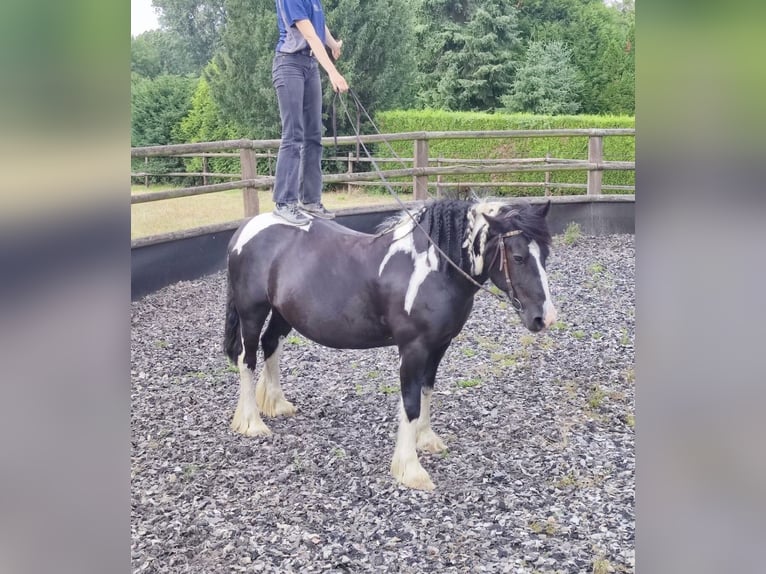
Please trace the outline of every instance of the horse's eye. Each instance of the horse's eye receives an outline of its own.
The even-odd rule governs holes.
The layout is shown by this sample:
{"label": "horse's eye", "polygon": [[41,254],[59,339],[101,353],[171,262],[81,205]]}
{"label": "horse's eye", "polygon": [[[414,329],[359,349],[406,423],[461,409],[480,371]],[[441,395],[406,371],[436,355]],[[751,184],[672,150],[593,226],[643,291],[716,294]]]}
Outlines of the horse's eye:
{"label": "horse's eye", "polygon": [[514,255],[513,257],[515,262],[521,264],[524,262],[524,257],[520,255]]}

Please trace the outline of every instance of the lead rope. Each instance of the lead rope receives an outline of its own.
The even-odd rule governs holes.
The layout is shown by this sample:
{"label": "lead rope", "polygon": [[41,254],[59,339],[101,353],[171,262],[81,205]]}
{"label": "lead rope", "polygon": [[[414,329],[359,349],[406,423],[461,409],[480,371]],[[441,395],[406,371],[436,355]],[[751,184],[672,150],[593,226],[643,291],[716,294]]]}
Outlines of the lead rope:
{"label": "lead rope", "polygon": [[[366,146],[361,140],[359,127],[355,126],[357,141],[357,146],[361,146],[379,176],[388,190],[417,227],[423,233],[434,248],[444,257],[446,261],[471,283],[501,301],[505,300],[483,285],[479,283],[452,260],[433,240],[403,203],[386,179]],[[378,135],[382,135],[362,104],[355,92],[349,88],[349,93],[352,97],[357,107],[357,117],[361,109],[374,128]],[[384,137],[383,141],[396,158],[404,165],[403,161],[396,153]],[[340,100],[347,118],[351,121],[351,116],[346,105],[345,100],[341,98]],[[504,235],[499,240],[505,259]],[[518,309],[514,301],[518,302],[518,298],[508,296],[513,306]],[[508,277],[507,283],[509,290],[513,293],[513,288]],[[522,232],[516,229],[516,232],[508,232],[514,235]],[[333,102],[333,116],[334,118],[335,101],[335,96]]]}

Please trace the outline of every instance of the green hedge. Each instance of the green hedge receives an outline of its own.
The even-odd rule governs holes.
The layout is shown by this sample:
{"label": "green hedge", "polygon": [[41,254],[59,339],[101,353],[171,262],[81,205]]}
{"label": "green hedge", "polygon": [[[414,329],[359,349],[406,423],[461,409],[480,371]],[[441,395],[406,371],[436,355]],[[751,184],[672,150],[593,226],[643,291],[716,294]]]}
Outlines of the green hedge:
{"label": "green hedge", "polygon": [[[374,118],[382,134],[416,131],[467,131],[590,128],[635,128],[635,118],[626,116],[545,116],[526,114],[495,114],[468,112],[449,112],[435,110],[381,111]],[[429,142],[429,158],[487,159],[498,158],[541,158],[548,155],[552,158],[586,160],[588,152],[588,137],[552,137],[548,138],[509,138],[497,139],[433,140]],[[631,136],[604,137],[604,159],[614,161],[635,161],[635,138]],[[477,188],[481,187],[480,182],[493,181],[544,181],[544,172],[521,172],[507,174],[485,175],[443,176],[444,182],[471,181],[477,182]],[[635,171],[604,171],[603,181],[604,185],[635,185]],[[587,171],[550,171],[551,183],[587,183]],[[543,188],[499,187],[490,189],[492,195],[543,195]],[[397,155],[406,158],[413,158],[413,142],[396,142],[391,144]],[[557,188],[552,184],[552,193],[561,195],[586,193],[584,189]],[[377,145],[378,153],[383,154],[387,146]]]}

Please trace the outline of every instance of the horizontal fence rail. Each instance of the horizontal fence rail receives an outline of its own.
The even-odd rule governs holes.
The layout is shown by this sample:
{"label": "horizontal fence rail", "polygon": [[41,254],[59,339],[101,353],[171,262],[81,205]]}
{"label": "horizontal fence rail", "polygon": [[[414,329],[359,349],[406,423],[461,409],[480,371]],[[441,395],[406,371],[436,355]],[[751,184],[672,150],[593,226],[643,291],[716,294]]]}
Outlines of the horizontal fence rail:
{"label": "horizontal fence rail", "polygon": [[[635,169],[635,161],[605,161],[603,155],[603,140],[607,137],[635,137],[635,129],[618,128],[614,129],[573,129],[474,131],[424,131],[321,138],[325,147],[355,146],[356,150],[345,156],[326,157],[322,160],[347,164],[347,173],[324,174],[322,183],[352,186],[380,186],[386,184],[398,187],[411,187],[415,201],[427,199],[429,189],[435,189],[438,197],[447,189],[459,189],[472,186],[492,187],[543,188],[547,197],[552,189],[584,189],[588,195],[598,195],[605,191],[635,191],[635,187],[626,185],[603,185],[602,180],[603,171]],[[274,181],[272,169],[281,140],[261,140],[238,139],[219,141],[131,148],[131,158],[144,158],[144,170],[131,173],[131,178],[141,178],[148,188],[150,177],[202,178],[203,185],[191,186],[161,191],[131,194],[131,203],[136,204],[241,189],[243,193],[244,217],[250,217],[259,213],[258,190],[272,188]],[[573,159],[546,157],[524,158],[460,158],[429,157],[429,142],[434,140],[467,139],[555,138],[560,137],[587,137],[587,159]],[[442,181],[441,177],[506,174],[544,171],[546,181],[490,182],[464,182]],[[360,144],[412,142],[413,152],[407,157],[368,157],[360,151]],[[149,164],[150,158],[200,158],[203,170],[186,171],[154,172]],[[583,171],[587,173],[587,183],[561,183],[549,181],[550,174],[559,171]],[[208,171],[209,160],[225,158],[236,161],[239,157],[240,173],[221,173]],[[355,172],[354,164],[401,164],[400,168]],[[269,175],[258,174],[258,161],[266,159]],[[229,182],[208,184],[208,178],[235,179]]]}

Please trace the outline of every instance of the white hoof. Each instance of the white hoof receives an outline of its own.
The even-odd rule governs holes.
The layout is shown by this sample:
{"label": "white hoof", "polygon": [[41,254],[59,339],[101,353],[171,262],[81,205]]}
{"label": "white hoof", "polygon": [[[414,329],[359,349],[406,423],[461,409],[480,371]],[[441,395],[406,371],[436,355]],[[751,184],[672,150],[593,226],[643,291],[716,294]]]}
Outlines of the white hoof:
{"label": "white hoof", "polygon": [[256,386],[256,403],[259,409],[264,415],[269,417],[286,416],[291,416],[295,414],[297,409],[290,401],[286,400],[281,390],[277,393],[269,393],[262,376]]}
{"label": "white hoof", "polygon": [[264,423],[257,414],[254,416],[243,416],[240,407],[238,406],[232,419],[231,428],[233,431],[246,436],[267,436],[272,434],[269,428]]}
{"label": "white hoof", "polygon": [[420,450],[438,454],[447,450],[447,448],[442,439],[429,428],[419,433],[417,439],[417,449]]}
{"label": "white hoof", "polygon": [[398,482],[409,488],[430,491],[434,490],[435,486],[427,472],[420,464],[417,460],[408,463],[404,463],[395,456],[391,465],[391,473]]}

